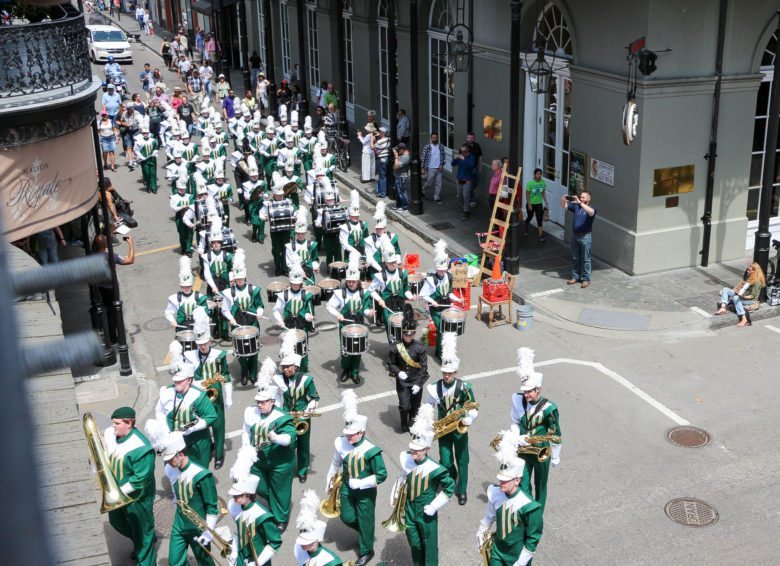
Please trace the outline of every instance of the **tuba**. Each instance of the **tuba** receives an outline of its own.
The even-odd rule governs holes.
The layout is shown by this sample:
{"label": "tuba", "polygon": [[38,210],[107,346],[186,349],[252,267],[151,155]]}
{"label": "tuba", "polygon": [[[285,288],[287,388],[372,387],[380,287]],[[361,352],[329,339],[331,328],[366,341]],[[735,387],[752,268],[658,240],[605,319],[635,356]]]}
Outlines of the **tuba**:
{"label": "tuba", "polygon": [[485,532],[482,536],[480,540],[480,552],[481,562],[482,566],[489,566],[494,536],[494,534],[489,532]]}
{"label": "tuba", "polygon": [[327,518],[334,518],[340,516],[340,491],[343,479],[343,475],[342,472],[337,472],[331,479],[328,486],[327,497],[320,504],[320,513]]}
{"label": "tuba", "polygon": [[[545,442],[560,443],[562,438],[556,435],[548,434],[546,435],[527,436],[526,440],[531,446],[521,446],[517,448],[517,456],[535,456],[538,462],[546,462],[552,454],[550,446],[534,446]],[[494,451],[497,451],[500,440],[500,435],[496,435],[490,443]]]}
{"label": "tuba", "polygon": [[225,383],[225,380],[220,374],[216,374],[214,377],[207,379],[202,380],[199,385],[206,390],[206,394],[210,401],[214,404],[218,399],[219,395],[219,391],[214,385],[218,383]]}
{"label": "tuba", "polygon": [[434,441],[456,430],[460,434],[465,434],[469,427],[463,424],[462,420],[470,410],[477,410],[479,407],[479,403],[473,402],[465,402],[462,408],[453,411],[441,419],[438,420],[433,423]]}
{"label": "tuba", "polygon": [[305,419],[316,417],[320,417],[322,413],[304,410],[302,411],[290,411],[290,416],[294,418],[294,424],[297,437],[304,435],[309,429],[309,423]]}
{"label": "tuba", "polygon": [[118,482],[111,469],[107,453],[97,425],[90,412],[83,414],[83,428],[92,459],[96,469],[98,481],[102,494],[101,513],[117,510],[134,502],[135,500],[121,491]]}
{"label": "tuba", "polygon": [[406,490],[406,482],[402,481],[396,492],[393,504],[393,510],[391,516],[386,520],[382,522],[382,526],[393,533],[398,533],[406,531],[405,516]]}

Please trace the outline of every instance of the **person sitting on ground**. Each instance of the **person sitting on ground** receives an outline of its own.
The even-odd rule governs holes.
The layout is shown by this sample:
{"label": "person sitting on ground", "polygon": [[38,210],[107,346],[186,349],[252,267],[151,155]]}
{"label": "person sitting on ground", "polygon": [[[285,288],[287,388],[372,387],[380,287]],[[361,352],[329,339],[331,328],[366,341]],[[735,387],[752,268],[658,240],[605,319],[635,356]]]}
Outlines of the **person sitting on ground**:
{"label": "person sitting on ground", "polygon": [[763,271],[757,262],[753,262],[746,270],[742,280],[732,289],[724,287],[720,293],[719,309],[713,314],[718,315],[726,314],[729,302],[733,304],[737,315],[740,317],[740,322],[735,326],[740,327],[748,326],[752,324],[747,314],[746,310],[756,310],[760,294],[765,284],[765,277]]}

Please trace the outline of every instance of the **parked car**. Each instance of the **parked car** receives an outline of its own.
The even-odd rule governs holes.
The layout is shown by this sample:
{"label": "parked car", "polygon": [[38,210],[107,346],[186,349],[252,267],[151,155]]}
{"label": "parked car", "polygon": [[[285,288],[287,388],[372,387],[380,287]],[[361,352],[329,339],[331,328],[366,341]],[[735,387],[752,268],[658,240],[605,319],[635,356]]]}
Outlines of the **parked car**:
{"label": "parked car", "polygon": [[87,25],[88,49],[89,59],[94,63],[101,63],[106,62],[109,56],[113,56],[115,61],[132,64],[132,50],[127,36],[124,31],[116,27],[108,25]]}

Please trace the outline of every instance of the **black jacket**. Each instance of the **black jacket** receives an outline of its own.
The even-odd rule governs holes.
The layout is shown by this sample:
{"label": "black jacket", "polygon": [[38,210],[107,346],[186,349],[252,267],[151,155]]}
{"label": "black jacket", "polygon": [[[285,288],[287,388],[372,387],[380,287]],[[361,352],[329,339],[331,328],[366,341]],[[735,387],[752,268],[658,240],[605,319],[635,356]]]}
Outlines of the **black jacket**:
{"label": "black jacket", "polygon": [[[410,388],[415,385],[422,387],[423,383],[428,380],[427,359],[427,348],[417,340],[405,347],[410,358],[421,366],[418,368],[410,367],[398,351],[398,344],[403,344],[403,341],[393,345],[390,350],[389,359],[389,371],[396,379],[398,385],[404,386]],[[408,374],[407,380],[400,380],[397,375],[402,371]]]}

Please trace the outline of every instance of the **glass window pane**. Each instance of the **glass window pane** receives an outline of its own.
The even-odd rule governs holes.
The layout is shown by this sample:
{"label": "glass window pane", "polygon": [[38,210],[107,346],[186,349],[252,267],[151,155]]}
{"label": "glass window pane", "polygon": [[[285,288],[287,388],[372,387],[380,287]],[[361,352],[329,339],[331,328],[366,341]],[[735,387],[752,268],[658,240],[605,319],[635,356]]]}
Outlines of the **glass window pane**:
{"label": "glass window pane", "polygon": [[755,152],[759,152],[763,151],[764,147],[766,125],[767,121],[766,118],[757,118],[755,121],[752,151]]}
{"label": "glass window pane", "polygon": [[748,220],[752,221],[757,219],[758,210],[759,194],[759,189],[755,188],[748,189],[747,208],[747,216]]}
{"label": "glass window pane", "polygon": [[754,187],[760,186],[761,180],[761,173],[763,160],[763,156],[762,152],[757,154],[753,154],[751,158],[751,163],[749,179],[749,186]]}
{"label": "glass window pane", "polygon": [[549,146],[545,144],[543,150],[543,163],[542,168],[544,177],[550,180],[555,180],[555,148]]}
{"label": "glass window pane", "polygon": [[780,186],[775,185],[773,188],[772,206],[771,211],[771,216],[778,216],[778,206],[780,202]]}
{"label": "glass window pane", "polygon": [[769,94],[771,82],[769,81],[763,81],[760,85],[758,93],[757,101],[756,106],[756,116],[768,116]]}

